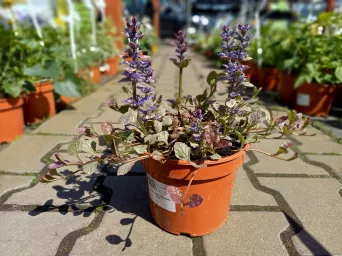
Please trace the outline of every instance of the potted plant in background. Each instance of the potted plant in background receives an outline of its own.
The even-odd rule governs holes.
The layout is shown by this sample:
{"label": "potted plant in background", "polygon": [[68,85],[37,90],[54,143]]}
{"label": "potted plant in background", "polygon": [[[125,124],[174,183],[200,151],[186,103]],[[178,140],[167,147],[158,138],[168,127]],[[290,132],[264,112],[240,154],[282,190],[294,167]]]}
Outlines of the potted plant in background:
{"label": "potted plant in background", "polygon": [[106,21],[100,24],[97,30],[97,44],[101,51],[102,51],[104,58],[104,63],[103,67],[104,74],[110,75],[114,75],[117,73],[118,69],[118,60],[116,44],[116,38],[115,36],[116,30],[113,24],[112,23],[111,19],[106,19]]}
{"label": "potted plant in background", "polygon": [[277,31],[279,31],[276,26],[270,25],[266,25],[261,28],[261,35],[260,42],[261,48],[258,47],[257,40],[254,40],[251,44],[249,51],[250,56],[257,61],[258,67],[254,69],[256,73],[254,78],[252,78],[252,82],[256,82],[256,85],[262,88],[266,91],[275,91],[277,88],[278,79],[279,71],[276,66],[277,62],[276,50],[279,42],[277,36]]}
{"label": "potted plant in background", "polygon": [[[123,129],[105,122],[101,124],[102,134],[97,134],[93,128],[85,126],[79,128],[79,135],[71,141],[68,148],[70,155],[78,157],[75,162],[67,160],[56,154],[57,161],[48,166],[50,170],[39,180],[44,183],[67,178],[61,175],[57,169],[73,165],[81,167],[76,172],[94,173],[102,164],[113,165],[121,164],[117,172],[118,175],[126,174],[136,161],[142,160],[146,170],[149,189],[151,212],[154,219],[159,226],[174,234],[186,233],[195,236],[207,234],[219,228],[226,220],[229,210],[231,194],[237,169],[241,166],[245,152],[250,149],[250,144],[275,132],[281,137],[296,131],[302,134],[309,120],[303,120],[302,115],[291,111],[286,115],[273,120],[266,110],[251,105],[260,90],[254,89],[252,99],[242,94],[246,88],[253,87],[243,72],[246,67],[240,63],[248,57],[245,50],[249,42],[248,25],[240,26],[234,31],[224,25],[222,35],[223,43],[221,57],[227,62],[222,73],[210,72],[207,78],[208,88],[198,96],[182,95],[182,76],[190,61],[186,56],[187,48],[184,35],[181,31],[176,34],[176,57],[170,60],[179,68],[179,91],[177,99],[168,100],[168,105],[154,92],[152,63],[148,56],[139,54],[140,50],[139,40],[144,36],[140,31],[141,24],[134,18],[126,24],[125,36],[129,39],[129,45],[122,56],[125,67],[121,82],[126,82],[128,86],[123,88],[128,94],[121,107],[114,99],[108,103],[109,107],[124,114],[120,119]],[[227,87],[227,98],[221,104],[212,99],[216,91],[219,82]],[[289,161],[296,158],[297,154],[287,159],[280,158],[280,154],[287,153],[291,143],[282,143],[277,153],[271,154],[256,150],[273,157]],[[97,139],[106,143],[112,153],[105,151],[99,155],[96,145]],[[79,154],[86,151],[87,157],[83,159]]]}
{"label": "potted plant in background", "polygon": [[0,116],[0,143],[5,142],[9,142],[13,140],[18,136],[23,134],[24,129],[23,106],[24,102],[22,94],[26,92],[31,92],[35,91],[35,88],[29,80],[28,76],[24,74],[24,61],[20,44],[19,39],[12,30],[7,30],[1,27],[0,30],[1,35],[0,40]]}
{"label": "potted plant in background", "polygon": [[[302,31],[301,35],[302,37],[299,43],[298,57],[302,60],[302,64],[298,70],[298,75],[295,82],[296,94],[296,98],[295,109],[308,115],[325,117],[329,112],[332,102],[340,89],[342,82],[342,70],[341,57],[342,47],[342,37],[337,28],[341,27],[342,19],[340,14],[336,15],[332,13],[322,13],[317,21],[306,25]],[[340,26],[336,26],[336,21]]]}

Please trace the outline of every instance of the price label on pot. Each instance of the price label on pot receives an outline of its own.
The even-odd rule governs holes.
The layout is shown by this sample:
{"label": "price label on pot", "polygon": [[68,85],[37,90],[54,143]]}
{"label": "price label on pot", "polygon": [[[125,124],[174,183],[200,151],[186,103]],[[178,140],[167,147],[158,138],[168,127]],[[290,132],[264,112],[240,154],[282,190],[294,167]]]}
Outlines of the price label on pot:
{"label": "price label on pot", "polygon": [[162,208],[169,211],[174,212],[176,212],[176,207],[175,202],[172,201],[167,192],[167,189],[168,185],[161,183],[154,179],[149,175],[147,174],[149,190],[149,195],[152,201]]}
{"label": "price label on pot", "polygon": [[297,104],[301,106],[309,106],[310,104],[310,95],[306,94],[298,94],[297,97]]}

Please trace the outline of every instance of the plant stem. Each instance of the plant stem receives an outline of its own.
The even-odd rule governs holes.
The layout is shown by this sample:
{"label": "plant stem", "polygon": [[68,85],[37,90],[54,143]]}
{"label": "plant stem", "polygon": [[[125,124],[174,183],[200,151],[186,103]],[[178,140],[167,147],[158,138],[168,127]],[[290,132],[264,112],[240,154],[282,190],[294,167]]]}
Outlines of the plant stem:
{"label": "plant stem", "polygon": [[133,98],[136,104],[137,101],[137,97],[136,84],[135,82],[132,82],[132,88],[133,94]]}
{"label": "plant stem", "polygon": [[192,177],[189,182],[186,190],[183,197],[182,201],[183,203],[181,205],[181,215],[184,215],[184,201],[189,189],[196,174],[199,169],[196,169],[194,172]]}
{"label": "plant stem", "polygon": [[182,96],[182,78],[183,68],[180,68],[179,73],[179,84],[178,99],[177,103],[178,115],[180,119],[181,102]]}

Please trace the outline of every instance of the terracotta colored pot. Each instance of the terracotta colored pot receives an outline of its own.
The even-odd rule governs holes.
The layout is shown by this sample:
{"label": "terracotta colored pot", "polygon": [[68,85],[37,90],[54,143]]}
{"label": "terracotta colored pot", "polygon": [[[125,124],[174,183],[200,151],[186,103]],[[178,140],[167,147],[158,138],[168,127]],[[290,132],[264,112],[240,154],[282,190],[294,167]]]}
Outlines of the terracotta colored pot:
{"label": "terracotta colored pot", "polygon": [[108,71],[107,69],[104,73],[107,75],[115,75],[117,73],[118,69],[118,62],[117,57],[109,57],[111,58],[107,58],[106,62],[108,66]]}
{"label": "terracotta colored pot", "polygon": [[16,138],[24,133],[24,126],[23,107],[24,101],[22,97],[17,98],[0,99],[0,143],[5,142],[10,142]]}
{"label": "terracotta colored pot", "polygon": [[296,111],[300,112],[307,115],[314,116],[319,116],[323,117],[327,116],[329,111],[331,107],[332,102],[340,89],[340,86],[336,86],[312,83],[308,84],[309,83],[304,83],[296,89],[296,100],[295,107]]}
{"label": "terracotta colored pot", "polygon": [[[184,207],[184,215],[181,215],[180,209],[180,205],[172,202],[165,189],[169,186],[174,186],[182,190],[184,194],[195,168],[185,161],[170,160],[163,164],[151,158],[143,161],[146,170],[149,189],[150,201],[150,207],[153,219],[160,227],[169,232],[178,235],[182,233],[188,234],[191,236],[200,236],[208,234],[220,228],[227,220],[236,172],[243,162],[245,151],[241,151],[231,156],[215,161],[206,161],[207,167],[199,169],[186,196],[185,200],[186,202],[191,194],[200,194],[203,199],[202,204],[196,208],[192,208]],[[244,149],[247,150],[250,145],[246,145]]]}
{"label": "terracotta colored pot", "polygon": [[263,88],[263,90],[270,91],[276,91],[277,87],[278,80],[279,70],[275,68],[260,68],[258,74],[258,86]]}
{"label": "terracotta colored pot", "polygon": [[242,63],[243,65],[247,65],[249,67],[245,70],[245,74],[249,80],[250,80],[252,84],[253,83],[252,80],[252,76],[256,74],[257,72],[257,64],[252,60],[248,60],[250,61],[243,61]]}
{"label": "terracotta colored pot", "polygon": [[48,117],[54,116],[56,113],[54,94],[53,83],[52,81],[46,81],[35,84],[36,92],[32,93],[25,97],[24,110],[24,118],[25,122],[30,124],[37,123]]}
{"label": "terracotta colored pot", "polygon": [[101,74],[99,68],[99,66],[94,66],[90,68],[90,76],[93,82],[96,83],[100,83],[101,79]]}
{"label": "terracotta colored pot", "polygon": [[289,106],[293,106],[294,105],[295,95],[294,86],[295,80],[295,76],[287,74],[286,72],[280,72],[279,76],[278,85],[278,91],[281,102]]}

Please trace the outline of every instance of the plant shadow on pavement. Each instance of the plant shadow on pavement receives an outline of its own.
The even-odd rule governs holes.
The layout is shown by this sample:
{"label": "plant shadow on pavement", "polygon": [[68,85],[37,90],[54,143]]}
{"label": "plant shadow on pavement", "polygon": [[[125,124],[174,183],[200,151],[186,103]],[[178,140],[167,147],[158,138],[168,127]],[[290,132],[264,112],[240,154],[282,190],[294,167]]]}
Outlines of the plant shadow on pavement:
{"label": "plant shadow on pavement", "polygon": [[[46,212],[58,212],[64,215],[71,213],[75,216],[83,215],[84,217],[88,217],[99,207],[107,205],[109,203],[112,191],[102,185],[102,184],[106,176],[95,173],[91,175],[84,175],[78,174],[73,176],[66,180],[62,180],[55,183],[47,184],[37,184],[37,186],[49,186],[45,189],[53,189],[56,193],[56,198],[47,200],[43,205],[39,205],[28,213],[33,217]],[[54,199],[62,199],[64,202],[60,205],[54,205]],[[68,175],[70,171],[66,170],[61,173],[64,175]]]}

